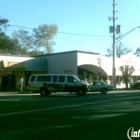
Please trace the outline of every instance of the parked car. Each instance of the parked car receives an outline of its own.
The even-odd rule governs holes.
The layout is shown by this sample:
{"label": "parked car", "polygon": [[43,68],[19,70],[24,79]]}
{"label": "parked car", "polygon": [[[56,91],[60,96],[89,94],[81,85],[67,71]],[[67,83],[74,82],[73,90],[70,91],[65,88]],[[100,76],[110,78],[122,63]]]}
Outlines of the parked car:
{"label": "parked car", "polygon": [[90,84],[89,85],[90,87],[89,92],[102,92],[100,93],[105,94],[109,91],[113,91],[114,90],[114,86],[112,85],[110,85],[104,82],[100,81],[92,81],[88,83]]}
{"label": "parked car", "polygon": [[130,88],[135,89],[136,89],[140,90],[140,82],[139,81],[137,82],[131,82],[130,84]]}

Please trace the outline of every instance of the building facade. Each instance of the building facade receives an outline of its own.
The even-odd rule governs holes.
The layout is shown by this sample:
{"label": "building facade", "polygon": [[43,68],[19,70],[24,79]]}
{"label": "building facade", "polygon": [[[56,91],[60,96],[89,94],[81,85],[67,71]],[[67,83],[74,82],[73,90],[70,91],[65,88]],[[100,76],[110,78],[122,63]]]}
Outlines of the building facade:
{"label": "building facade", "polygon": [[[113,59],[112,57],[102,56],[98,53],[82,51],[67,51],[69,52],[64,52],[52,54],[45,55],[39,56],[36,57],[43,57],[47,58],[48,64],[48,73],[54,73],[52,74],[60,73],[65,74],[73,74],[77,76],[82,80],[84,81],[97,80],[101,79],[109,83],[110,84],[112,84],[112,63]],[[115,62],[116,68],[116,80],[117,84],[120,84],[125,81],[122,80],[122,72],[120,69],[121,66],[130,65],[128,66],[132,66],[136,69],[135,70],[132,74],[131,79],[131,81],[135,81],[140,79],[140,59],[132,54],[126,54],[128,55],[124,55],[119,58],[116,58],[116,64]]]}
{"label": "building facade", "polygon": [[58,53],[45,55],[39,56],[36,57],[46,57],[48,62],[48,73],[57,74],[57,73],[64,74],[73,74],[77,76],[82,80],[84,81],[88,81],[93,79],[97,79],[103,77],[107,77],[107,75],[105,71],[100,67],[100,57],[99,53],[88,52],[80,51],[68,51],[70,52],[66,52]]}
{"label": "building facade", "polygon": [[18,81],[22,76],[24,79],[24,85],[26,85],[28,84],[28,80],[31,74],[38,73],[47,73],[47,59],[45,58],[38,58],[30,57],[12,56],[0,56],[0,90],[9,90],[18,89]]}
{"label": "building facade", "polygon": [[[0,56],[0,89],[17,89],[18,87],[17,83],[21,76],[22,77],[24,78],[24,85],[26,86],[28,83],[29,78],[31,74],[47,73],[50,74],[73,74],[77,76],[83,81],[88,82],[86,81],[97,80],[103,79],[102,80],[107,82],[112,85],[112,57],[102,56],[98,53],[82,51],[76,51],[78,50],[74,51],[62,52],[58,53],[48,54],[32,57],[14,56]],[[122,81],[122,71],[120,71],[120,67],[126,65],[133,66],[135,70],[132,74],[131,79],[131,81],[135,81],[140,80],[140,63],[139,58],[131,54],[126,54],[128,55],[121,56],[120,58],[116,58],[116,78],[117,84],[119,84],[124,81]]]}

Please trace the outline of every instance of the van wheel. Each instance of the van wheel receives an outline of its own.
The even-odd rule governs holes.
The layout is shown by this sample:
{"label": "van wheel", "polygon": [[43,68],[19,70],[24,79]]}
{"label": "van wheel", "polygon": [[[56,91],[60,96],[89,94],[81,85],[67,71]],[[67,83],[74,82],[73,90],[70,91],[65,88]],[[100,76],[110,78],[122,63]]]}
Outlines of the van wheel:
{"label": "van wheel", "polygon": [[107,89],[105,88],[104,87],[101,91],[102,94],[106,94],[107,93]]}
{"label": "van wheel", "polygon": [[137,89],[140,90],[140,86],[138,84]]}
{"label": "van wheel", "polygon": [[46,96],[47,94],[46,89],[41,89],[40,92],[41,96]]}
{"label": "van wheel", "polygon": [[51,95],[51,92],[47,92],[47,95]]}
{"label": "van wheel", "polygon": [[78,96],[83,96],[87,93],[85,91],[81,89],[82,90],[80,90],[77,92]]}

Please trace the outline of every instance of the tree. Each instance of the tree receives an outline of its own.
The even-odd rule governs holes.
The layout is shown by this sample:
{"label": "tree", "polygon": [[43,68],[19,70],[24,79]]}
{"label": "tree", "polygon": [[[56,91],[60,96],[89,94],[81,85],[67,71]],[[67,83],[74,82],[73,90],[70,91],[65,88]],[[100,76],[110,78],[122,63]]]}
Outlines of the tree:
{"label": "tree", "polygon": [[5,54],[18,54],[20,51],[20,47],[17,41],[12,39],[8,36],[7,36],[3,30],[6,29],[7,29],[8,25],[8,23],[7,25],[8,21],[9,20],[5,19],[0,18],[0,53]]}
{"label": "tree", "polygon": [[[128,53],[132,52],[132,49],[129,48],[125,46],[126,45],[121,43],[123,42],[121,42],[117,45],[116,46],[116,56],[119,57],[122,55],[124,55]],[[113,54],[113,48],[107,48],[107,52],[106,56],[112,56]]]}
{"label": "tree", "polygon": [[33,50],[32,49],[34,50],[34,43],[32,37],[33,36],[30,36],[29,32],[25,30],[21,29],[17,30],[19,31],[14,31],[12,34],[12,39],[17,41],[19,45],[20,47],[21,45],[21,54],[24,53],[25,54],[29,54],[29,50]]}
{"label": "tree", "polygon": [[19,45],[17,40],[10,39],[10,37],[6,36],[5,33],[0,33],[0,53],[3,54],[25,54],[21,52],[24,52],[20,50],[22,50],[22,49],[20,45]]}
{"label": "tree", "polygon": [[51,46],[55,45],[55,42],[53,40],[54,35],[56,35],[58,29],[57,25],[55,25],[51,24],[51,25],[44,24],[42,25],[41,25],[37,28],[39,29],[35,29],[33,30],[34,34],[34,38],[35,37],[37,42],[38,42],[40,47],[45,47],[45,52],[50,54],[51,53],[53,52],[53,47]]}
{"label": "tree", "polygon": [[51,46],[55,45],[55,41],[54,43],[53,38],[54,36],[57,32],[58,27],[56,25],[50,24],[52,25],[42,24],[44,25],[40,25],[37,29],[33,29],[33,31],[34,32],[30,33],[28,31],[21,29],[12,33],[12,38],[17,40],[18,41],[20,46],[22,46],[22,48],[24,48],[29,55],[38,55],[46,53],[52,53],[53,51],[53,47]]}
{"label": "tree", "polygon": [[14,40],[18,40],[17,41],[21,47],[21,53],[24,53],[25,56],[25,54],[28,55],[37,55],[44,54],[44,52],[40,50],[40,48],[37,41],[36,40],[32,34],[25,30],[21,29],[17,30],[19,31],[15,31],[12,33],[12,37]]}
{"label": "tree", "polygon": [[10,22],[6,19],[2,19],[0,16],[0,28],[1,26],[0,31],[2,31],[3,27],[5,30],[8,26],[8,24],[6,23]]}
{"label": "tree", "polygon": [[130,78],[132,74],[135,70],[135,68],[133,66],[125,65],[120,67],[120,71],[121,71],[123,76],[122,77],[124,80],[126,84],[126,88],[128,88],[128,83]]}
{"label": "tree", "polygon": [[14,51],[14,47],[16,43],[14,40],[10,39],[11,38],[6,35],[5,34],[4,32],[0,32],[0,53],[8,54],[6,53],[11,54],[10,51]]}
{"label": "tree", "polygon": [[2,19],[0,16],[0,51],[3,49],[7,48],[10,44],[11,42],[9,37],[5,35],[6,34],[2,31],[3,27],[6,28],[6,23],[7,25],[8,21],[7,19]]}
{"label": "tree", "polygon": [[138,47],[134,53],[134,55],[138,56],[139,58],[140,54],[140,47]]}

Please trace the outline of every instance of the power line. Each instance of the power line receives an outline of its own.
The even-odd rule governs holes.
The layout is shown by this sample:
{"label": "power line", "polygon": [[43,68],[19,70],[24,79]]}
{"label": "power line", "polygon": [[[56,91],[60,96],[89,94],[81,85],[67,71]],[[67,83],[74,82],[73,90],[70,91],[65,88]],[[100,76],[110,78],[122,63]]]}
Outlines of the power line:
{"label": "power line", "polygon": [[8,26],[12,26],[20,28],[33,29],[35,28],[25,27],[16,25],[8,24]]}
{"label": "power line", "polygon": [[58,32],[58,33],[71,35],[82,36],[92,36],[105,37],[111,37],[108,35],[96,35],[86,34],[82,34],[72,33],[62,32]]}
{"label": "power line", "polygon": [[[71,35],[80,36],[92,36],[96,37],[94,36],[99,37],[111,37],[108,35],[98,35],[86,34],[82,34],[74,33],[62,32],[58,32],[56,33],[63,34]],[[21,26],[9,24],[7,25],[17,27],[19,28],[32,29],[32,30],[36,28],[33,28]]]}

